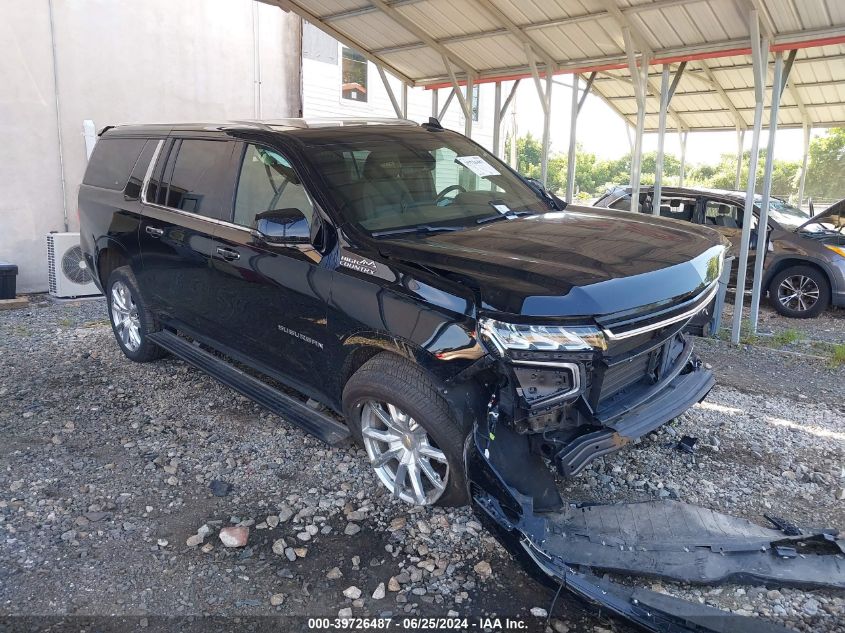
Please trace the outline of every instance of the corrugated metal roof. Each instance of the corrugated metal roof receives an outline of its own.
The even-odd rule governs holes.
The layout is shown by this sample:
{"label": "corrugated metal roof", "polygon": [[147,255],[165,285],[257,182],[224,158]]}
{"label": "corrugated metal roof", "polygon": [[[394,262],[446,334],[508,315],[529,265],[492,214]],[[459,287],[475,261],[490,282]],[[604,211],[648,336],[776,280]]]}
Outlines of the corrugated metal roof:
{"label": "corrugated metal roof", "polygon": [[553,73],[599,72],[592,88],[633,125],[637,113],[621,28],[628,27],[639,51],[649,54],[652,97],[647,100],[646,130],[656,130],[661,64],[688,62],[671,104],[670,123],[685,129],[729,129],[752,126],[754,102],[748,11],[756,6],[764,35],[768,37],[772,50],[799,49],[781,102],[780,125],[800,126],[806,121],[816,126],[845,125],[845,0],[261,0],[295,12],[412,85],[439,86],[450,84],[445,56],[461,78],[469,76],[480,82],[530,76],[532,60],[543,75],[550,66]]}

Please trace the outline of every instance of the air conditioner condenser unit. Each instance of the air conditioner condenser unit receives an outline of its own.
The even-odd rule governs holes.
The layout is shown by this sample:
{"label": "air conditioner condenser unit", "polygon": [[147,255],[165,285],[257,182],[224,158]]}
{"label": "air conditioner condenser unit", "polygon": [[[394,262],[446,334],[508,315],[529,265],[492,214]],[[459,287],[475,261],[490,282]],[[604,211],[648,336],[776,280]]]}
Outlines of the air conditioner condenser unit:
{"label": "air conditioner condenser unit", "polygon": [[52,296],[60,298],[78,297],[96,295],[100,293],[93,281],[93,275],[87,264],[80,246],[79,233],[48,233],[47,239],[49,291]]}

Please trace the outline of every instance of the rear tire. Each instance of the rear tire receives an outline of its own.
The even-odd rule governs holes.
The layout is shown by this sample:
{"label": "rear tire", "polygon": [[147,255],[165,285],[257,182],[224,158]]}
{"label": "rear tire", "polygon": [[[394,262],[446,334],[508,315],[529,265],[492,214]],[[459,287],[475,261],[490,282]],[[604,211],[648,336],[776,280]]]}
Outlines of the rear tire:
{"label": "rear tire", "polygon": [[380,353],[365,363],[348,381],[343,391],[343,410],[353,436],[366,450],[379,479],[394,496],[414,505],[458,506],[466,504],[468,499],[463,452],[465,434],[454,419],[446,402],[439,393],[434,381],[422,368],[405,359],[390,353]]}
{"label": "rear tire", "polygon": [[792,318],[814,318],[818,316],[829,306],[831,298],[830,285],[827,278],[823,272],[811,266],[799,266],[788,267],[775,276],[769,286],[769,296],[773,306],[777,312],[784,316]]}
{"label": "rear tire", "polygon": [[106,286],[106,295],[110,320],[115,337],[125,356],[134,362],[149,362],[165,356],[166,352],[149,339],[148,335],[160,330],[157,320],[143,301],[134,276],[129,266],[120,266],[110,273]]}

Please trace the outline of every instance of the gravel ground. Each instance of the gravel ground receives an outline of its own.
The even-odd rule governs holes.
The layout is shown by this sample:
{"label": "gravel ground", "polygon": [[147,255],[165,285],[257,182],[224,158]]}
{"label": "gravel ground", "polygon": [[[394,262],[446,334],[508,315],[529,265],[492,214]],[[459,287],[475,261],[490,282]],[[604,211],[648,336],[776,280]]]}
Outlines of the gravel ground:
{"label": "gravel ground", "polygon": [[[811,346],[812,342],[820,343],[841,344],[845,343],[845,309],[833,307],[829,308],[818,317],[813,319],[790,319],[782,316],[775,311],[766,300],[761,303],[761,308],[759,312],[758,331],[762,334],[778,335],[787,332],[793,332],[801,338],[796,342]],[[723,327],[730,328],[733,311],[734,296],[731,291],[725,306],[722,323]],[[750,294],[746,296],[743,314],[744,318],[748,318],[749,312]]]}
{"label": "gravel ground", "polygon": [[[521,617],[541,631],[544,621],[529,609],[548,608],[553,595],[529,578],[466,509],[412,509],[391,499],[380,489],[360,450],[350,446],[331,450],[175,358],[141,366],[125,360],[112,338],[102,300],[60,304],[45,301],[28,309],[0,314],[0,542],[0,615],[269,615],[406,614],[479,616],[492,614]],[[755,347],[734,348],[715,340],[701,343],[703,356],[717,371],[720,384],[705,401],[668,426],[626,450],[597,462],[561,487],[572,501],[675,498],[761,521],[763,513],[773,513],[803,524],[845,526],[845,428],[841,425],[845,370],[829,368],[817,360]],[[802,631],[845,631],[843,593],[726,585],[716,588],[637,580],[654,589],[735,611],[761,615]],[[586,613],[577,603],[561,595],[552,621],[556,631],[629,631],[625,625]],[[238,525],[250,528],[246,548],[223,548],[220,529]],[[700,448],[693,456],[673,448],[681,435],[697,436]],[[225,496],[213,496],[209,486],[215,480],[233,485]],[[764,366],[767,373],[757,384],[747,378]],[[202,539],[195,535],[205,524],[209,533]]]}

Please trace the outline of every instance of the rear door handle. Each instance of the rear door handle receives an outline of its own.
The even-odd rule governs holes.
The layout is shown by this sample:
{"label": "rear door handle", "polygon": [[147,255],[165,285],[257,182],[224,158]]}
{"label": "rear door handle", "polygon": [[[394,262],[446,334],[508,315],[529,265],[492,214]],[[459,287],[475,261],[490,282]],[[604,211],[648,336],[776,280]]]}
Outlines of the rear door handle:
{"label": "rear door handle", "polygon": [[234,261],[240,259],[240,254],[235,250],[222,247],[217,247],[216,251],[218,255],[222,257],[225,261]]}
{"label": "rear door handle", "polygon": [[162,229],[151,226],[147,226],[145,230],[151,236],[156,238],[160,237],[164,234],[164,230]]}

